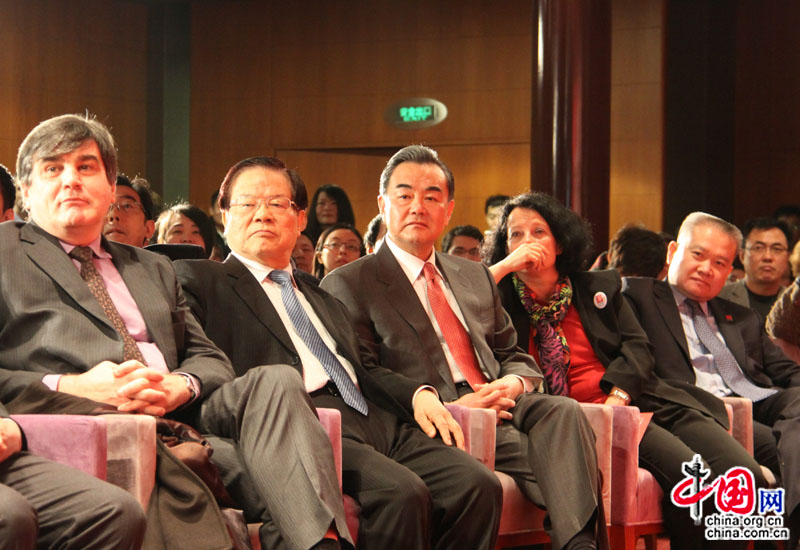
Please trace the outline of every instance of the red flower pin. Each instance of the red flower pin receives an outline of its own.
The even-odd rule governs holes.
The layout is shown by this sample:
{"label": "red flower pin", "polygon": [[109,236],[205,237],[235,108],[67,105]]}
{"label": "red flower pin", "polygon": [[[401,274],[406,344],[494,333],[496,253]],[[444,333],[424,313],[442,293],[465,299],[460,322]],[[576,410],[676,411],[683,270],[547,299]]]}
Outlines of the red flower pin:
{"label": "red flower pin", "polygon": [[731,322],[733,321],[733,319],[732,315],[728,314],[726,314],[725,317],[726,321]]}

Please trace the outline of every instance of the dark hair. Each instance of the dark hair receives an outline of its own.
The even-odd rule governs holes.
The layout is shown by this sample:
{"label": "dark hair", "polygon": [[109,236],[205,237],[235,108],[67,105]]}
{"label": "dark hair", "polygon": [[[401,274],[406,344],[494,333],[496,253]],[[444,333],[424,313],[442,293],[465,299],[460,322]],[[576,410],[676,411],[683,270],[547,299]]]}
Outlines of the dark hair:
{"label": "dark hair", "polygon": [[786,205],[782,205],[775,209],[771,217],[780,218],[784,216],[795,216],[800,217],[800,205],[792,204],[788,204]]}
{"label": "dark hair", "polygon": [[609,248],[609,267],[617,269],[622,276],[639,276],[656,278],[662,271],[666,262],[667,245],[662,237],[657,233],[647,229],[642,225],[627,224],[618,230],[612,239]]}
{"label": "dark hair", "polygon": [[742,245],[744,247],[750,233],[754,230],[766,230],[778,228],[783,233],[786,238],[787,246],[791,247],[792,243],[792,232],[788,223],[783,220],[768,216],[761,216],[749,220],[742,226],[742,234],[743,238]]}
{"label": "dark hair", "polygon": [[483,242],[484,234],[476,227],[472,225],[457,225],[445,234],[442,240],[441,249],[442,252],[448,253],[453,239],[458,236],[465,236],[473,238],[477,240],[481,243]]}
{"label": "dark hair", "polygon": [[378,213],[368,224],[364,237],[365,244],[372,248],[374,248],[378,240],[383,219],[382,214]]}
{"label": "dark hair", "polygon": [[92,140],[97,144],[109,184],[116,181],[117,171],[117,152],[113,138],[106,126],[88,115],[62,115],[41,122],[25,138],[18,151],[16,173],[19,185],[26,188],[30,185],[34,163],[43,158],[69,153],[80,147],[86,140]]}
{"label": "dark hair", "polygon": [[389,159],[380,176],[380,194],[385,195],[388,187],[389,181],[396,167],[403,163],[408,162],[420,164],[433,164],[439,167],[443,172],[446,180],[449,200],[454,200],[454,178],[452,173],[448,167],[440,160],[436,151],[426,146],[420,145],[410,145],[399,150]]}
{"label": "dark hair", "polygon": [[316,209],[320,194],[324,193],[335,201],[337,205],[337,223],[343,223],[355,226],[355,219],[352,207],[346,192],[340,186],[333,184],[324,184],[315,191],[310,203],[307,216],[307,230],[313,235],[319,237],[322,232],[322,228],[317,218]]}
{"label": "dark hair", "polygon": [[560,275],[569,275],[583,270],[589,258],[592,246],[592,236],[590,224],[574,212],[563,205],[555,198],[544,193],[534,192],[516,196],[505,203],[497,229],[491,234],[485,255],[489,265],[497,263],[508,255],[507,231],[509,214],[518,207],[534,210],[542,216],[549,226],[555,240],[562,251],[556,258],[555,266]]}
{"label": "dark hair", "polygon": [[325,268],[321,261],[317,259],[317,253],[321,252],[328,236],[333,232],[340,229],[345,229],[350,231],[359,239],[360,245],[360,257],[365,255],[364,242],[362,235],[360,233],[353,225],[341,222],[337,222],[324,230],[318,239],[315,246],[315,253],[313,265],[313,275],[319,279],[322,279],[325,274],[324,272]]}
{"label": "dark hair", "polygon": [[215,242],[215,238],[216,232],[214,222],[206,212],[197,206],[187,203],[180,203],[167,208],[158,218],[156,231],[157,231],[158,240],[162,240],[165,236],[173,217],[177,215],[182,215],[186,217],[196,224],[199,230],[204,243],[205,252],[207,257],[211,256]]}
{"label": "dark hair", "polygon": [[485,202],[484,214],[488,213],[489,208],[494,207],[501,206],[511,199],[511,197],[507,195],[499,194],[488,196]]}
{"label": "dark hair", "polygon": [[292,192],[292,200],[296,205],[299,210],[305,210],[308,205],[308,197],[305,185],[299,174],[293,170],[288,168],[284,162],[274,157],[252,157],[243,160],[237,163],[229,169],[220,187],[218,198],[218,203],[221,210],[229,210],[232,190],[235,180],[242,171],[254,167],[260,167],[273,170],[284,173],[288,177]]}
{"label": "dark hair", "polygon": [[3,207],[0,211],[0,216],[2,216],[3,212],[8,209],[13,209],[15,205],[16,195],[16,190],[13,177],[6,167],[2,164],[0,164],[0,196],[3,202]]}
{"label": "dark hair", "polygon": [[133,180],[121,173],[117,177],[116,183],[117,187],[123,186],[131,188],[139,197],[140,202],[143,208],[146,220],[155,220],[157,213],[157,208],[154,200],[155,196],[147,180],[138,176],[134,177]]}

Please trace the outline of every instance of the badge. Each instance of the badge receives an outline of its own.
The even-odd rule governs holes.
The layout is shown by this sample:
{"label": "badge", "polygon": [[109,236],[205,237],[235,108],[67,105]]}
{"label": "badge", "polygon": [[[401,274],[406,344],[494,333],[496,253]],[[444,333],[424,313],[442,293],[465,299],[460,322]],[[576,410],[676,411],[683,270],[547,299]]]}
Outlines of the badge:
{"label": "badge", "polygon": [[595,307],[599,309],[603,309],[607,306],[608,300],[606,294],[603,292],[597,292],[594,296],[593,300]]}

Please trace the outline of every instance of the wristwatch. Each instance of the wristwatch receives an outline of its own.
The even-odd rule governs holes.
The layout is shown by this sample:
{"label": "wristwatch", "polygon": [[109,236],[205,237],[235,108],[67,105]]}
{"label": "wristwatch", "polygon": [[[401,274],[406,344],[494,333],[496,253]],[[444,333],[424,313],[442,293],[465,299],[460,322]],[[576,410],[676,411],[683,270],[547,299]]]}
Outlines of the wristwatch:
{"label": "wristwatch", "polygon": [[611,396],[616,397],[623,400],[627,405],[631,400],[630,396],[622,390],[618,388],[613,388],[609,394]]}

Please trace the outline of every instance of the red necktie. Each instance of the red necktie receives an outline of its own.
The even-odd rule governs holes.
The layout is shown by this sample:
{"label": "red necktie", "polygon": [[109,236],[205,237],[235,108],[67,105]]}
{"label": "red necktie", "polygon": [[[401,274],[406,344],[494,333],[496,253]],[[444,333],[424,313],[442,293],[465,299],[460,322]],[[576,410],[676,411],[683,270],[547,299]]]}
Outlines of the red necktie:
{"label": "red necktie", "polygon": [[436,283],[437,271],[432,263],[426,262],[423,269],[423,273],[426,278],[428,299],[432,310],[449,349],[459,369],[471,387],[475,390],[476,384],[483,384],[488,381],[479,368],[478,362],[468,334],[448,303],[445,295],[440,286]]}

